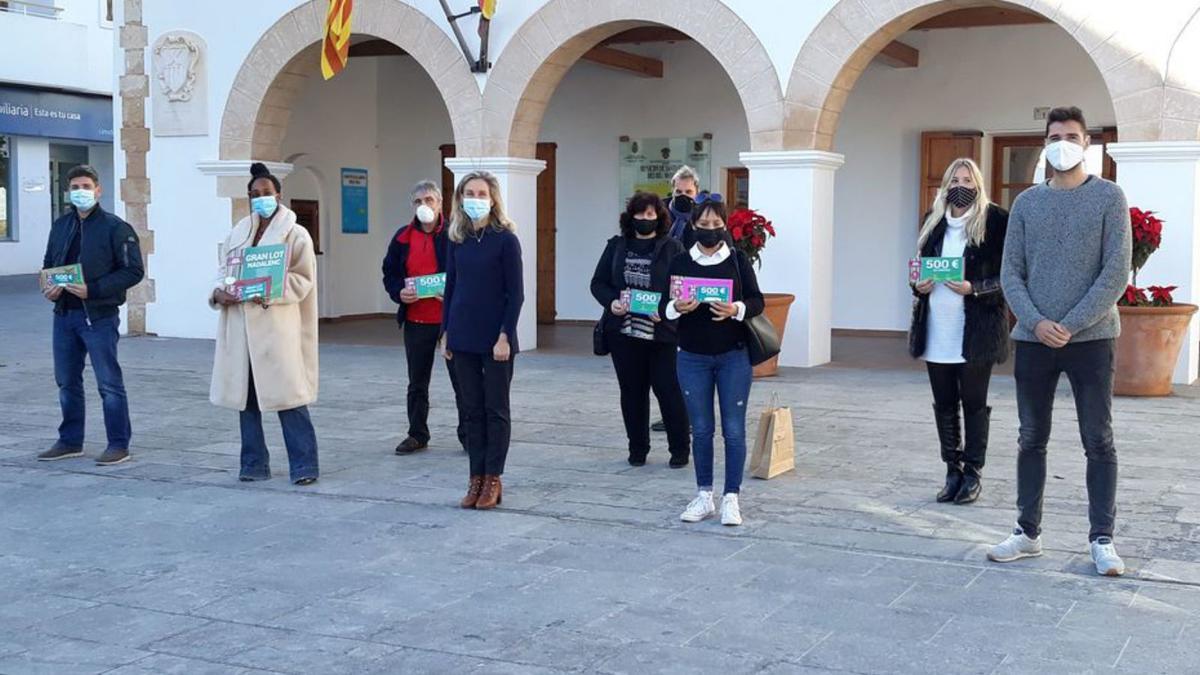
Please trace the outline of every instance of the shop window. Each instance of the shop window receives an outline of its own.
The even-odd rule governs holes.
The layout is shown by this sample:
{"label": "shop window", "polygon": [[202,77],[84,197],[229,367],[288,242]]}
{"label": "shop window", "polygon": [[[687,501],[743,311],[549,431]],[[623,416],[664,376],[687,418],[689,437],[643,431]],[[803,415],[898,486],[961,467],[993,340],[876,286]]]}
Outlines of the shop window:
{"label": "shop window", "polygon": [[13,163],[11,159],[11,141],[9,137],[0,136],[0,241],[11,241],[14,237],[14,229],[11,221],[13,194],[11,187],[15,181],[15,173],[12,167]]}

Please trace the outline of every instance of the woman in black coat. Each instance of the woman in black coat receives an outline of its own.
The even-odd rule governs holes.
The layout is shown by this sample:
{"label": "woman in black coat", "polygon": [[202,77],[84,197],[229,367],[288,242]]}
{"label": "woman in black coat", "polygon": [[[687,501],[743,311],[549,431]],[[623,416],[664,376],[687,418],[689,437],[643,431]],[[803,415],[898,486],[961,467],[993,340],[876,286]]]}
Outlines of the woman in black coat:
{"label": "woman in black coat", "polygon": [[672,468],[683,468],[689,463],[690,443],[687,412],[676,374],[677,331],[675,321],[665,321],[658,312],[638,313],[623,292],[647,292],[660,294],[660,300],[669,293],[669,266],[672,259],[683,252],[683,246],[669,235],[670,217],[661,199],[652,193],[637,192],[629,200],[620,220],[620,234],[611,238],[599,260],[591,282],[591,293],[604,309],[600,327],[612,358],[621,392],[621,410],[628,438],[628,462],[635,467],[644,465],[650,449],[650,390],[654,392],[664,419],[667,435]]}
{"label": "woman in black coat", "polygon": [[[925,359],[934,399],[935,420],[943,459],[947,466],[946,484],[936,497],[938,502],[972,503],[981,493],[981,472],[986,460],[991,409],[986,402],[993,365],[1006,361],[1010,349],[1008,316],[999,277],[1009,213],[989,202],[978,167],[971,159],[957,159],[948,167],[932,208],[924,221],[918,244],[920,257],[962,257],[964,281],[938,284],[930,281],[912,283],[914,298],[909,344],[910,355]],[[964,415],[960,429],[959,407]]]}

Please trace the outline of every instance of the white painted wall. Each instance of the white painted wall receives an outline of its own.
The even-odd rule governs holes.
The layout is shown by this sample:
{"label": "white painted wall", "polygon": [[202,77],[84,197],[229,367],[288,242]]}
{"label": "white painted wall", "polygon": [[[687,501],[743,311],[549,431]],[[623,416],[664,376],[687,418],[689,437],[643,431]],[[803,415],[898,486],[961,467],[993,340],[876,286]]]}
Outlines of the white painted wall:
{"label": "white painted wall", "polygon": [[0,81],[105,94],[112,94],[114,90],[113,63],[111,55],[115,47],[115,32],[112,26],[101,25],[103,1],[99,0],[56,0],[53,4],[64,9],[56,19],[0,11],[0,43],[9,57],[0,59]]}
{"label": "white painted wall", "polygon": [[[840,245],[835,254],[838,270],[850,270],[849,260],[861,270],[901,268],[911,244],[900,237],[915,230],[917,141],[920,129],[969,125],[992,131],[1024,131],[1038,127],[1029,119],[1032,106],[1072,100],[1088,108],[1096,125],[1113,122],[1101,82],[1074,41],[1053,27],[969,29],[908,36],[922,51],[923,67],[910,72],[871,68],[852,96],[839,133],[837,150],[847,153],[847,166],[838,172],[837,240],[873,242],[867,257]],[[693,69],[679,67],[692,45],[666,52],[667,80],[641,82],[585,64],[577,66],[558,89],[545,118],[542,139],[559,143],[559,317],[590,320],[596,313],[585,286],[602,241],[615,227],[614,201],[616,136],[714,132],[717,167],[737,165],[736,152],[747,149],[745,119],[731,86],[710,59]],[[150,42],[168,30],[189,29],[208,39],[210,136],[199,138],[153,138],[149,161],[153,198],[150,215],[158,249],[151,260],[159,298],[149,311],[150,328],[166,335],[202,336],[211,334],[212,319],[195,307],[206,291],[212,261],[196,252],[211,249],[229,227],[229,201],[215,196],[215,181],[196,172],[196,161],[217,159],[220,122],[233,80],[260,36],[282,15],[305,0],[254,3],[216,0],[209,2],[146,2],[143,9]],[[336,185],[339,167],[361,165],[372,170],[372,232],[343,241],[332,235],[329,250],[359,261],[361,268],[346,272],[328,260],[326,313],[341,314],[392,310],[378,287],[377,256],[397,222],[407,217],[407,186],[413,179],[435,172],[436,145],[450,140],[444,117],[408,108],[404,73],[385,81],[377,64],[378,107],[362,108],[333,96],[309,95],[296,113],[297,121],[313,109],[332,113],[328,119],[352,120],[338,129],[344,137],[333,143],[329,126],[310,123],[302,144],[297,131],[288,140],[289,153],[303,152],[303,143],[331,145],[320,171],[323,183]],[[752,27],[770,56],[784,91],[803,39],[836,2],[775,3],[758,0],[722,0]],[[902,328],[907,305],[902,288],[839,273],[835,326],[863,328]],[[513,35],[545,0],[506,0],[492,29],[491,60],[498,61]],[[404,0],[427,15],[446,36],[452,35],[437,0]],[[323,198],[323,220],[336,233],[340,207],[338,190],[329,188]],[[1053,78],[1038,76],[1047,54],[1066,54],[1068,68]],[[390,138],[404,120],[419,120],[429,137]],[[693,86],[705,80],[721,82],[712,101],[693,103]],[[351,87],[363,60],[329,85]],[[848,189],[871,184],[871,200],[854,200]],[[959,102],[973,94],[976,88],[983,103],[967,111]],[[476,45],[474,18],[462,23],[468,43]],[[181,224],[178,206],[188,205],[188,217]],[[118,147],[115,158],[119,174],[123,157]],[[890,205],[872,210],[870,203]]]}
{"label": "white painted wall", "polygon": [[[715,59],[694,42],[674,45],[656,45],[638,51],[664,60],[664,79],[645,79],[582,62],[575,65],[564,78],[552,98],[543,121],[541,140],[557,143],[557,311],[559,320],[595,319],[601,310],[588,291],[591,277],[606,240],[618,231],[618,137],[694,136],[710,131],[713,135],[712,183],[701,187],[724,193],[726,167],[739,166],[738,153],[749,149],[748,127],[736,90]],[[519,223],[523,228],[536,225]]]}
{"label": "white painted wall", "polygon": [[[384,57],[354,60],[354,67],[327,83],[314,77],[297,103],[283,146],[284,153],[300,170],[284,181],[284,197],[321,200],[322,250],[319,266],[321,280],[321,315],[330,317],[394,311],[395,306],[382,289],[380,266],[393,232],[413,217],[408,194],[412,185],[423,178],[441,182],[440,144],[453,142],[448,114],[430,78],[408,57]],[[342,168],[366,168],[369,172],[369,232],[365,234],[342,234],[340,178]],[[329,120],[344,118],[347,110],[353,110],[352,118],[341,133],[330,133]]]}
{"label": "white painted wall", "polygon": [[[1089,126],[1115,126],[1115,116],[1105,85],[1089,56],[1061,29],[1052,25],[982,28],[911,32],[901,39],[920,50],[920,67],[900,70],[873,63],[855,85],[840,119],[834,150],[845,155],[845,165],[837,172],[834,217],[834,328],[906,331],[909,323],[911,294],[906,284],[906,260],[913,255],[919,222],[920,138],[921,131],[975,129],[989,134],[1043,133],[1045,122],[1033,120],[1034,106],[1079,105],[1087,115]],[[984,138],[984,172],[990,185],[990,138]]]}

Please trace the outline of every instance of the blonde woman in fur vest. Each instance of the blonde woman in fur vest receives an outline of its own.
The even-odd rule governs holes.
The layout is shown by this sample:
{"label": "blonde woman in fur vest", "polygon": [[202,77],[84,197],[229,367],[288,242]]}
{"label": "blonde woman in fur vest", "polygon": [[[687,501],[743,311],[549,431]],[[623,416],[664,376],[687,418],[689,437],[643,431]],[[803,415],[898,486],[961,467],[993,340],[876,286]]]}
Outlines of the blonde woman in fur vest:
{"label": "blonde woman in fur vest", "polygon": [[210,396],[212,404],[240,411],[241,463],[239,478],[243,481],[265,480],[271,477],[269,455],[262,427],[262,411],[278,412],[289,460],[291,482],[300,486],[315,483],[319,474],[316,436],[307,407],[318,398],[318,370],[316,266],[313,243],[307,231],[297,223],[295,213],[280,203],[281,183],[262,163],[254,163],[248,188],[253,213],[236,224],[221,248],[222,264],[230,255],[247,247],[287,244],[288,259],[281,298],[270,300],[259,297],[242,303],[221,284],[210,294],[209,303],[220,312]]}
{"label": "blonde woman in fur vest", "polygon": [[923,222],[918,241],[919,256],[963,258],[964,280],[939,283],[928,281],[913,284],[914,303],[909,343],[910,355],[925,360],[932,390],[937,431],[940,443],[941,457],[947,468],[945,484],[935,500],[965,505],[977,500],[981,491],[981,473],[985,462],[989,433],[991,408],[986,404],[993,365],[1005,361],[1010,350],[1007,309],[1000,283],[1000,272],[1009,213],[989,201],[978,165],[967,157],[953,161],[946,171],[931,210]]}

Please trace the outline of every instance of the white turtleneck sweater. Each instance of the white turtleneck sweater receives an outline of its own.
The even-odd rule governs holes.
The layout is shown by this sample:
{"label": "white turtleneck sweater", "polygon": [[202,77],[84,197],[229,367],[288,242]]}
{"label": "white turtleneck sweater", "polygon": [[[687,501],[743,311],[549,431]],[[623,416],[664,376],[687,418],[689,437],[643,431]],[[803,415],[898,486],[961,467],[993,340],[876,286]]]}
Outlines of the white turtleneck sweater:
{"label": "white turtleneck sweater", "polygon": [[[952,364],[965,363],[962,353],[965,317],[963,297],[942,283],[937,283],[930,294],[926,346],[924,360],[933,363]],[[970,210],[961,217],[954,219],[947,210],[946,218],[947,224],[941,255],[943,257],[962,257],[967,243],[965,224],[972,214]]]}

